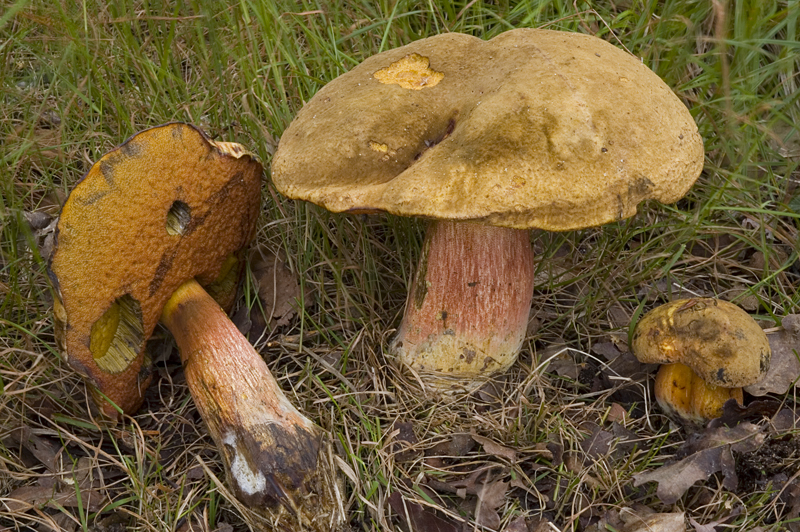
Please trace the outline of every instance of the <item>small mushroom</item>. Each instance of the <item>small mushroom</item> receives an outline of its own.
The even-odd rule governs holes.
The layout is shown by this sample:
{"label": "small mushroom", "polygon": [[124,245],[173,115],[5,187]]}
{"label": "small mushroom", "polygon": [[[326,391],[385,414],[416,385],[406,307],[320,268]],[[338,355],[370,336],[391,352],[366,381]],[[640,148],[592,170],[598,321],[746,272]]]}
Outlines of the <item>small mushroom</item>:
{"label": "small mushroom", "polygon": [[235,296],[244,248],[253,237],[260,208],[261,164],[238,144],[211,141],[192,125],[173,123],[141,132],[101,158],[71,192],[61,212],[50,272],[57,295],[55,315],[57,335],[68,364],[85,378],[102,412],[113,419],[140,407],[151,373],[145,343],[159,320],[172,332],[179,349],[188,384],[196,405],[221,453],[232,490],[241,501],[279,525],[294,529],[335,530],[343,519],[341,496],[329,436],[290,404],[260,356],[226,316],[220,305],[230,305]]}
{"label": "small mushroom", "polygon": [[722,414],[722,405],[731,398],[743,403],[742,387],[755,383],[762,379],[769,369],[771,352],[767,336],[749,314],[734,304],[713,298],[695,298],[678,300],[658,307],[645,314],[635,326],[632,337],[632,352],[642,363],[662,364],[657,374],[655,386],[656,400],[665,412],[676,415],[691,423],[701,424]]}
{"label": "small mushroom", "polygon": [[670,204],[685,195],[703,167],[703,144],[691,115],[669,88],[638,59],[600,39],[583,34],[518,28],[487,41],[457,33],[442,34],[373,56],[323,87],[302,109],[281,138],[272,167],[272,182],[286,196],[313,202],[335,212],[385,212],[431,220],[414,281],[408,293],[405,315],[390,349],[431,391],[470,390],[514,363],[525,337],[534,286],[529,228],[562,231],[595,226],[633,216],[640,202],[649,198]]}

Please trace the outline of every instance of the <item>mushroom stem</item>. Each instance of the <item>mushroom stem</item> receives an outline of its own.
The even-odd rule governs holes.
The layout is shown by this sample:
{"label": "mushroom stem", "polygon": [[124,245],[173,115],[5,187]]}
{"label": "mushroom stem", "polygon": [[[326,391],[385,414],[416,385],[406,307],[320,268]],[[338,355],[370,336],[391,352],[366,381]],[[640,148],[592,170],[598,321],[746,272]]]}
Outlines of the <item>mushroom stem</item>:
{"label": "mushroom stem", "polygon": [[415,278],[408,296],[404,317],[391,348],[401,361],[419,376],[424,387],[433,393],[476,389],[493,374],[505,370],[514,363],[525,337],[533,292],[533,256],[528,231],[498,227],[468,222],[435,221],[429,226]]}
{"label": "mushroom stem", "polygon": [[654,388],[656,400],[661,408],[669,415],[675,415],[688,422],[704,425],[708,421],[721,416],[724,403],[730,399],[735,399],[739,404],[743,404],[743,388],[726,388],[707,383],[688,366],[680,363],[663,364],[657,373]]}
{"label": "mushroom stem", "polygon": [[197,407],[222,455],[228,477],[237,498],[249,507],[257,510],[271,520],[274,529],[329,531],[338,529],[344,516],[340,481],[333,460],[332,445],[327,433],[301,414],[286,398],[264,361],[216,303],[195,280],[189,280],[177,289],[163,308],[161,320],[172,333],[178,345],[188,384]]}

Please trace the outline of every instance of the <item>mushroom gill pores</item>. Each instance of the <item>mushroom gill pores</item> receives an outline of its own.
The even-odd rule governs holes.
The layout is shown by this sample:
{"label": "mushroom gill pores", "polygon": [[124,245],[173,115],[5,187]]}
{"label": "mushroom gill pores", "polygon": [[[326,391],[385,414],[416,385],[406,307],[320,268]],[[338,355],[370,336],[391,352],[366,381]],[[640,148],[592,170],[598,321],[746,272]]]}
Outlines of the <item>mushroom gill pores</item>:
{"label": "mushroom gill pores", "polygon": [[665,410],[690,421],[704,421],[720,415],[723,402],[731,397],[742,402],[741,388],[760,381],[769,369],[771,352],[767,336],[750,315],[734,304],[713,298],[695,298],[674,301],[656,308],[644,315],[635,326],[632,338],[632,352],[643,363],[663,364],[657,377],[655,390],[656,398]]}
{"label": "mushroom gill pores", "polygon": [[286,398],[262,358],[229,320],[219,305],[230,304],[235,296],[243,251],[253,236],[260,209],[262,165],[240,145],[212,141],[191,125],[174,123],[143,131],[100,159],[69,194],[60,218],[54,255],[49,268],[58,298],[55,311],[59,340],[69,364],[85,378],[102,412],[112,418],[134,413],[142,403],[149,376],[145,344],[159,320],[173,333],[184,365],[187,382],[198,409],[221,454],[234,493],[251,508],[269,519],[274,528],[320,531],[337,530],[343,521],[341,480],[332,458],[332,444],[327,434],[298,411]]}
{"label": "mushroom gill pores", "polygon": [[391,352],[432,392],[472,389],[515,362],[525,336],[533,291],[533,256],[527,229],[563,231],[599,225],[633,216],[640,202],[649,198],[670,204],[686,194],[703,167],[703,144],[690,113],[665,83],[636,58],[602,40],[584,34],[517,28],[487,41],[457,33],[437,35],[373,56],[326,85],[303,107],[282,137],[272,165],[272,179],[278,190],[287,196],[316,203],[334,212],[385,212],[402,216],[418,216],[431,220],[424,251]]}

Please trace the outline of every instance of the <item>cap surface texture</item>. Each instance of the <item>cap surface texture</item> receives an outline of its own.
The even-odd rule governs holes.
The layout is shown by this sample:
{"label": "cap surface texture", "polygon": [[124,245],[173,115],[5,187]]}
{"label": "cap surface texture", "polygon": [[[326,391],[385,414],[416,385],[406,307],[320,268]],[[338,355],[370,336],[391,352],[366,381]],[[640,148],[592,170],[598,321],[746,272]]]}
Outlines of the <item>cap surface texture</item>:
{"label": "cap surface texture", "polygon": [[282,137],[272,167],[272,179],[279,190],[289,197],[311,201],[335,212],[384,211],[399,215],[455,220],[476,220],[504,227],[567,230],[598,225],[632,216],[641,200],[652,198],[670,204],[684,195],[700,173],[703,163],[703,145],[692,117],[670,88],[638,59],[600,39],[585,34],[518,28],[486,41],[459,33],[437,35],[371,57],[326,85],[304,106]]}

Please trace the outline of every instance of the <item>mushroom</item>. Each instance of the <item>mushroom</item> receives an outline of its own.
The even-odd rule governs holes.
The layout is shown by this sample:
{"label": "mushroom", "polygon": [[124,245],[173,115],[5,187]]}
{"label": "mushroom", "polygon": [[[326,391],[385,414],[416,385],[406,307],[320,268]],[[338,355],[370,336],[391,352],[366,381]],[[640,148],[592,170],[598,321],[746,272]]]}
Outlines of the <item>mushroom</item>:
{"label": "mushroom", "polygon": [[382,212],[431,220],[402,321],[390,347],[393,352],[433,393],[472,389],[514,363],[525,337],[533,291],[533,257],[528,229],[563,231],[594,226],[631,217],[644,199],[674,202],[686,193],[703,168],[703,144],[691,115],[661,79],[634,57],[597,38],[582,34],[518,28],[486,41],[467,35],[450,33],[428,38],[374,56],[324,86],[303,108],[282,136],[272,167],[272,179],[278,190],[287,196],[316,203],[332,211],[356,213]]}
{"label": "mushroom", "polygon": [[315,530],[334,530],[343,519],[339,481],[333,462],[331,443],[326,433],[295,409],[284,395],[262,358],[229,320],[219,304],[231,304],[237,288],[243,250],[253,236],[260,209],[261,164],[238,144],[213,142],[192,125],[175,123],[144,130],[101,158],[70,193],[60,216],[50,271],[56,293],[56,333],[68,364],[86,379],[102,412],[113,419],[140,407],[151,372],[145,344],[159,320],[172,332],[180,351],[187,382],[200,413],[221,454],[233,492],[241,501],[279,525]]}
{"label": "mushroom", "polygon": [[661,364],[655,381],[655,398],[664,411],[691,423],[702,424],[721,415],[723,403],[732,398],[743,404],[742,387],[756,383],[766,375],[770,365],[771,351],[767,336],[750,315],[736,305],[726,301],[710,298],[694,298],[674,301],[656,308],[644,315],[635,326],[632,337],[632,352],[641,362]]}

